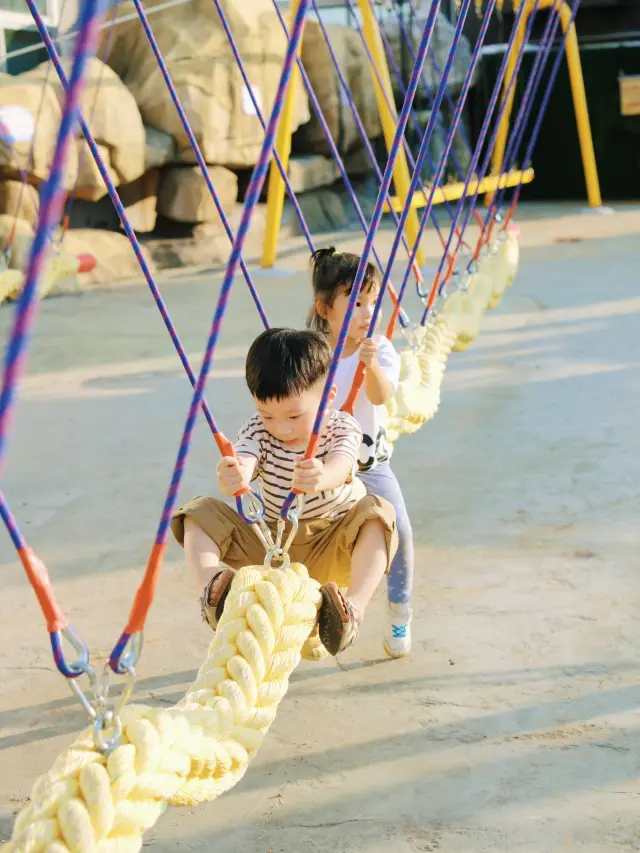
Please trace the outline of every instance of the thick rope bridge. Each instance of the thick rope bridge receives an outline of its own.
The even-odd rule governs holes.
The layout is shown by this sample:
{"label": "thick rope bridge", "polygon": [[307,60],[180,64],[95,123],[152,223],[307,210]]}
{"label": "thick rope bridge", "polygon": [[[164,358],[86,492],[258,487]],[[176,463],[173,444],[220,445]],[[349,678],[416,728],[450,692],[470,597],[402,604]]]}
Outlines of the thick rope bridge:
{"label": "thick rope bridge", "polygon": [[290,676],[300,660],[301,650],[313,628],[321,599],[318,584],[309,578],[305,567],[295,563],[288,570],[245,567],[236,576],[215,636],[194,684],[177,706],[168,710],[141,705],[128,705],[122,713],[122,734],[119,745],[108,755],[96,749],[91,729],[84,733],[34,785],[30,804],[17,816],[11,841],[2,848],[3,853],[137,853],[142,847],[143,833],[157,821],[167,805],[193,805],[211,801],[234,786],[246,772],[249,763],[260,747],[287,690]]}

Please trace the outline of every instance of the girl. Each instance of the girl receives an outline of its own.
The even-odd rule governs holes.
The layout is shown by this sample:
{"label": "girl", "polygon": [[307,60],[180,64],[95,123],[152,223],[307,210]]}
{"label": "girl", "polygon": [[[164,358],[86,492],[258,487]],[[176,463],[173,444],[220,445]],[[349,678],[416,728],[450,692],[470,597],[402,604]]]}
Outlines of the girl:
{"label": "girl", "polygon": [[[335,378],[337,406],[341,406],[348,396],[358,363],[362,361],[367,368],[365,382],[356,402],[354,414],[363,432],[358,474],[368,492],[388,500],[396,510],[399,547],[391,566],[387,584],[389,608],[384,643],[385,649],[391,657],[401,657],[410,651],[411,600],[413,576],[413,543],[411,526],[401,489],[390,465],[391,449],[386,440],[387,411],[384,404],[395,394],[399,378],[400,358],[392,343],[384,337],[366,338],[381,284],[379,271],[369,262],[347,335],[344,349]],[[326,334],[331,346],[335,348],[361,258],[351,253],[338,253],[332,248],[316,250],[311,258],[314,301],[307,320],[307,326]]]}

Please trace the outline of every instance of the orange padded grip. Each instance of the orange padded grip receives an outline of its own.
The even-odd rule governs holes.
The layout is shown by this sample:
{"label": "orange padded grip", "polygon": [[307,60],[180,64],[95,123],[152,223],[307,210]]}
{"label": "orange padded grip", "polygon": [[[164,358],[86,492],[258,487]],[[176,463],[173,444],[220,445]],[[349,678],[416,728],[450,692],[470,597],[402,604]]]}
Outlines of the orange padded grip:
{"label": "orange padded grip", "polygon": [[52,634],[67,627],[68,622],[55,598],[48,573],[46,567],[30,548],[27,547],[18,551],[19,557],[34,591],[46,620],[47,630]]}

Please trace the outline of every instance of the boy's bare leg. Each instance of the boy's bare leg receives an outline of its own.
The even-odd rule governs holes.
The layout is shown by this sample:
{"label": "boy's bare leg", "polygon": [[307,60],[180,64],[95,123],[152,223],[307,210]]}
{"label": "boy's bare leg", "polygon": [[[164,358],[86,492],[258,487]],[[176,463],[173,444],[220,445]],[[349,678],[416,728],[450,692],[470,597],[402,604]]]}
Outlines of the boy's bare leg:
{"label": "boy's bare leg", "polygon": [[184,517],[184,548],[187,564],[197,588],[198,596],[201,596],[204,588],[208,584],[219,569],[220,563],[220,551],[215,543],[190,517]]}
{"label": "boy's bare leg", "polygon": [[384,528],[381,521],[374,519],[366,522],[360,530],[352,553],[350,583],[345,596],[354,608],[360,620],[363,619],[366,608],[383,577],[387,568],[388,560],[387,549]]}

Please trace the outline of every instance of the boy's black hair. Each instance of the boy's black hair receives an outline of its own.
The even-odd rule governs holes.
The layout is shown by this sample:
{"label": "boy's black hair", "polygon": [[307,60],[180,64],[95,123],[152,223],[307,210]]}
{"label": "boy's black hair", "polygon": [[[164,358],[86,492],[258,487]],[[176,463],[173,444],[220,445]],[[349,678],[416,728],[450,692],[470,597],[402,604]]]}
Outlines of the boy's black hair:
{"label": "boy's black hair", "polygon": [[[307,327],[327,334],[329,330],[328,323],[317,311],[317,304],[318,300],[331,307],[340,288],[348,296],[352,291],[361,257],[351,253],[337,253],[334,247],[315,250],[311,255],[312,279],[312,284],[314,296],[314,302],[309,312],[306,323]],[[366,269],[360,292],[367,292],[375,285],[380,283],[380,274],[377,268],[369,261]]]}
{"label": "boy's black hair", "polygon": [[326,378],[331,363],[332,351],[324,335],[314,331],[306,330],[300,331],[282,328],[273,328],[265,331],[254,340],[247,355],[245,375],[248,388],[253,397],[262,402],[272,399],[279,400],[302,393]]}

